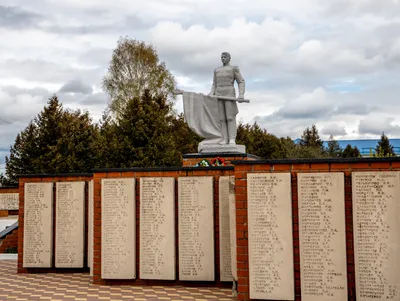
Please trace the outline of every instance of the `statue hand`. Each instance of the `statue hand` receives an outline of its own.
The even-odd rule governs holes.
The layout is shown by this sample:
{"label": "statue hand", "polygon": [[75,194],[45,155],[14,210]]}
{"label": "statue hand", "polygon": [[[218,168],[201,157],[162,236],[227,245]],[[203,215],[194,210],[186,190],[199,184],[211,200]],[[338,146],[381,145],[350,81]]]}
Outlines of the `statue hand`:
{"label": "statue hand", "polygon": [[243,95],[239,95],[238,98],[237,97],[239,103],[242,103],[244,99],[244,96]]}

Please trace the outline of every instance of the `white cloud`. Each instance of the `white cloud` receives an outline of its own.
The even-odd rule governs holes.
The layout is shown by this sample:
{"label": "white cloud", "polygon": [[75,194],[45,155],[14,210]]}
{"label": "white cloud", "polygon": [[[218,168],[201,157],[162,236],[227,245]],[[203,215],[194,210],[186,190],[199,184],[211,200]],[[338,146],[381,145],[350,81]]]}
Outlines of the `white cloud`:
{"label": "white cloud", "polygon": [[[272,134],[298,138],[306,127],[316,124],[324,138],[334,132],[342,138],[377,137],[382,131],[399,136],[400,110],[398,104],[400,67],[400,2],[396,0],[337,0],[333,1],[309,0],[252,1],[250,5],[246,0],[197,1],[193,0],[149,0],[138,3],[126,0],[111,1],[3,0],[3,5],[13,5],[25,20],[9,19],[0,24],[0,103],[1,107],[0,118],[8,118],[11,124],[20,123],[21,130],[43,108],[49,94],[56,92],[72,79],[80,79],[82,84],[77,90],[84,90],[87,95],[76,93],[60,93],[60,99],[70,108],[89,109],[95,120],[106,106],[107,97],[101,92],[101,78],[105,73],[119,37],[127,35],[154,44],[162,60],[178,79],[179,88],[206,93],[210,90],[213,69],[220,65],[220,53],[228,50],[232,55],[232,64],[239,66],[246,81],[246,96],[252,103],[239,105],[238,120],[249,122],[256,120]],[[11,144],[16,133],[0,122],[0,147]],[[179,99],[176,108],[182,110]]]}

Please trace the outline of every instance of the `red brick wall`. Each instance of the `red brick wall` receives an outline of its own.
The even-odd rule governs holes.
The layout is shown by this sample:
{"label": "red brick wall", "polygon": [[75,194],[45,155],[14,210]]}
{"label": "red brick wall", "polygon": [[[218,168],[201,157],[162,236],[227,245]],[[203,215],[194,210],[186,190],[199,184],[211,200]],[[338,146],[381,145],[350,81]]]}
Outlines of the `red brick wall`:
{"label": "red brick wall", "polygon": [[8,248],[17,248],[18,246],[18,228],[14,230],[3,239],[0,243],[0,253],[6,253]]}
{"label": "red brick wall", "polygon": [[222,158],[225,162],[226,166],[233,166],[232,161],[241,160],[255,160],[255,158],[250,157],[246,155],[245,156],[241,155],[231,155],[233,156],[223,155],[220,156],[216,155],[211,155],[209,156],[205,155],[201,157],[193,157],[183,158],[183,163],[182,163],[184,167],[190,167],[194,166],[198,163],[204,159],[211,163],[211,161],[217,157],[218,157]]}
{"label": "red brick wall", "polygon": [[[220,282],[219,267],[219,203],[219,177],[233,175],[233,169],[209,169],[198,168],[194,169],[178,169],[174,171],[126,171],[94,172],[94,231],[93,282],[99,284],[119,284],[142,285],[168,285],[203,286],[210,286],[210,285],[231,287],[231,283],[224,283]],[[182,282],[177,279],[176,281],[157,281],[143,280],[139,279],[140,257],[139,244],[140,240],[140,187],[139,182],[141,177],[173,177],[177,179],[179,177],[189,177],[192,176],[214,176],[214,228],[215,242],[214,246],[215,254],[215,277],[216,281],[212,282]],[[101,179],[106,178],[128,178],[133,176],[136,180],[136,188],[135,192],[136,196],[136,271],[137,279],[124,281],[116,280],[107,280],[101,279]],[[175,209],[176,207],[175,228],[176,242],[178,242],[178,202],[177,193],[178,191],[176,179],[175,184]],[[178,279],[178,246],[176,243],[176,274]]]}
{"label": "red brick wall", "polygon": [[[24,224],[24,183],[41,182],[48,182],[57,183],[55,182],[84,181],[88,182],[92,179],[92,175],[87,174],[85,175],[72,175],[53,175],[21,176],[19,180],[19,210],[18,219],[19,223],[18,232],[18,273],[43,272],[54,272],[58,269],[52,268],[43,268],[39,269],[31,268],[23,268],[23,246]],[[87,238],[88,228],[88,183],[85,186],[85,230],[84,265],[86,267],[87,259],[87,244],[88,236]],[[56,214],[55,210],[53,210],[53,252],[52,265],[54,268],[55,258],[55,236]],[[55,208],[56,202],[56,185],[54,184],[53,189],[53,208]],[[85,269],[76,269],[79,271],[88,270],[84,268]]]}
{"label": "red brick wall", "polygon": [[348,284],[348,301],[355,301],[356,296],[355,287],[353,233],[352,202],[352,198],[351,175],[352,171],[389,171],[400,170],[400,161],[382,160],[357,160],[313,160],[308,162],[304,160],[287,160],[275,161],[235,162],[235,181],[236,187],[237,249],[238,277],[238,296],[239,300],[249,300],[249,284],[248,231],[247,208],[247,174],[264,172],[268,173],[281,172],[290,172],[292,177],[291,187],[292,185],[293,242],[294,252],[293,256],[295,279],[295,301],[301,301],[299,242],[298,209],[297,178],[298,172],[344,172],[345,180],[345,209],[346,231],[347,270]]}

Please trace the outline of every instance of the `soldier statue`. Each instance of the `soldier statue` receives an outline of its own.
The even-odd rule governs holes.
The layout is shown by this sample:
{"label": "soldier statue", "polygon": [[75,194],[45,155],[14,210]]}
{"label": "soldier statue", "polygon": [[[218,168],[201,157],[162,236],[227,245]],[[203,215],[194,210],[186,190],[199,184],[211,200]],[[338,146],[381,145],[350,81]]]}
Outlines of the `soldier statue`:
{"label": "soldier statue", "polygon": [[[209,96],[219,96],[236,98],[234,83],[235,80],[238,85],[239,94],[237,100],[239,102],[244,99],[245,87],[245,81],[242,76],[238,67],[230,65],[231,55],[227,52],[223,52],[221,55],[221,59],[223,66],[219,67],[214,70],[214,74],[212,87]],[[219,144],[227,144],[236,145],[236,140],[237,129],[236,120],[236,116],[238,113],[238,107],[236,101],[230,101],[219,99],[218,102],[218,107],[222,138],[219,142]]]}

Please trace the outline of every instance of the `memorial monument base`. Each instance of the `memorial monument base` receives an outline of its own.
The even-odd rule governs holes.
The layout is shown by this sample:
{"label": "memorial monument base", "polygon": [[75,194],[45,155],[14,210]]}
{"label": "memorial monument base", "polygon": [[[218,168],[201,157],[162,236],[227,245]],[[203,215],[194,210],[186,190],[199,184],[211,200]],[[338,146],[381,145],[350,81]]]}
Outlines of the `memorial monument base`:
{"label": "memorial monument base", "polygon": [[231,144],[204,144],[200,143],[198,147],[199,154],[200,153],[246,153],[246,149],[245,145]]}
{"label": "memorial monument base", "polygon": [[227,152],[223,153],[219,152],[213,153],[200,153],[184,154],[182,163],[183,167],[190,167],[194,166],[203,160],[207,160],[210,164],[215,158],[222,158],[226,166],[233,166],[232,161],[253,160],[259,160],[260,158],[254,155],[245,153],[239,153]]}

